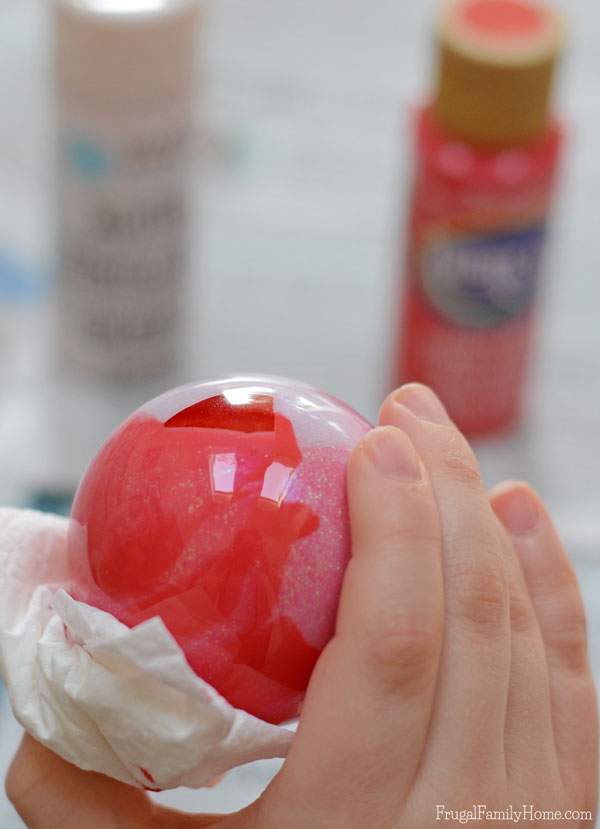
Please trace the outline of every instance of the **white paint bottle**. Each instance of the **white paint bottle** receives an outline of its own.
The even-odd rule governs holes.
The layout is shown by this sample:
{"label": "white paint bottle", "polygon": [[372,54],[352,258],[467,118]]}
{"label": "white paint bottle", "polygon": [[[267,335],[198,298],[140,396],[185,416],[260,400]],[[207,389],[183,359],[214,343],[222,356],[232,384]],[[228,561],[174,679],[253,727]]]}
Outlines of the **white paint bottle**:
{"label": "white paint bottle", "polygon": [[170,377],[180,356],[189,243],[192,109],[198,20],[198,0],[53,0],[55,70],[59,152],[56,208],[58,227],[58,329],[60,364],[67,376],[85,378],[86,382],[130,386]]}

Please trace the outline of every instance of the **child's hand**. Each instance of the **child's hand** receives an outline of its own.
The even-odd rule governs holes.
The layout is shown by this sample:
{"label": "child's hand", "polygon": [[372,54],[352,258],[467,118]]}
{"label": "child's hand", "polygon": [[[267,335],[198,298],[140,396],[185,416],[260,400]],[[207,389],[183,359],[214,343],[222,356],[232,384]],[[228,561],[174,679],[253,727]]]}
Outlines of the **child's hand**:
{"label": "child's hand", "polygon": [[[592,826],[594,821],[568,812],[595,814],[597,793],[597,722],[594,686],[586,654],[585,621],[578,587],[570,564],[540,501],[525,484],[503,484],[487,496],[471,451],[430,390],[410,384],[386,400],[381,413],[381,427],[367,436],[354,454],[349,469],[349,493],[353,534],[353,557],[346,574],[335,637],[323,653],[311,681],[298,732],[285,765],[259,801],[242,812],[226,818],[187,816],[156,808],[141,792],[97,775],[82,773],[26,738],[6,781],[9,795],[29,826],[36,828],[186,827],[218,825],[222,829],[416,829],[460,825],[457,813],[483,803],[490,812],[530,807],[552,815],[532,826]],[[477,821],[476,826],[509,826],[512,818]]]}

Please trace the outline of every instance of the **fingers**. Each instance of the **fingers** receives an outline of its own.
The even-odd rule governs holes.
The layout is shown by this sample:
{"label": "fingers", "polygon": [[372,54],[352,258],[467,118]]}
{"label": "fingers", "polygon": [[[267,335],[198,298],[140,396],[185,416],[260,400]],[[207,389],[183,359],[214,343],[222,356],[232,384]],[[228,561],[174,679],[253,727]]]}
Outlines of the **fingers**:
{"label": "fingers", "polygon": [[[355,451],[348,469],[348,488],[352,530],[353,554],[344,579],[335,637],[323,653],[311,681],[298,732],[284,771],[294,779],[295,789],[300,778],[311,792],[324,794],[338,808],[341,802],[348,805],[350,819],[357,821],[355,795],[363,800],[368,780],[373,780],[372,791],[387,805],[402,798],[411,781],[420,758],[430,718],[442,638],[443,594],[441,563],[441,538],[436,504],[428,475],[408,437],[397,429],[389,427],[372,431]],[[369,804],[369,820],[376,822],[376,805]]]}
{"label": "fingers", "polygon": [[381,411],[381,421],[402,428],[410,437],[421,457],[430,477],[438,506],[442,531],[446,613],[445,638],[436,704],[431,726],[429,746],[434,757],[443,756],[451,768],[481,767],[482,760],[504,772],[504,724],[510,662],[510,632],[508,587],[496,522],[472,450],[448,417],[441,403],[430,390],[417,384],[409,384],[387,399]]}
{"label": "fingers", "polygon": [[584,770],[596,769],[596,750],[597,715],[594,687],[587,656],[586,625],[582,600],[574,571],[541,500],[526,484],[506,482],[492,492],[492,505],[507,531],[518,554],[544,642],[550,685],[552,719],[557,753],[563,774],[577,774]]}
{"label": "fingers", "polygon": [[[511,630],[511,649],[509,685],[504,737],[506,768],[508,775],[526,790],[529,781],[533,782],[540,768],[554,762],[556,757],[551,716],[549,681],[544,646],[538,622],[519,559],[511,540],[503,526],[498,521],[498,529],[508,581]],[[558,767],[555,762],[554,770],[559,780]]]}
{"label": "fingers", "polygon": [[435,499],[425,470],[409,438],[396,428],[379,428],[367,438],[352,460],[349,469],[349,498],[353,538],[353,558],[349,567],[340,606],[337,629],[338,639],[343,643],[362,644],[364,658],[362,666],[375,693],[410,700],[411,709],[418,704],[420,716],[419,729],[426,725],[436,677],[443,630],[443,586],[441,564],[441,534]]}
{"label": "fingers", "polygon": [[[83,771],[65,761],[26,734],[8,773],[5,785],[7,796],[29,829],[129,829],[142,826],[156,829],[223,826],[231,824],[221,824],[219,816],[202,816],[188,815],[157,806],[142,791],[99,774]],[[231,829],[237,825],[232,817]]]}
{"label": "fingers", "polygon": [[29,735],[25,736],[7,776],[6,785],[7,795],[29,829],[48,829],[83,826],[87,829],[109,829],[128,826],[127,820],[135,816],[149,816],[152,807],[143,792],[100,775],[84,772],[69,764],[32,739]]}

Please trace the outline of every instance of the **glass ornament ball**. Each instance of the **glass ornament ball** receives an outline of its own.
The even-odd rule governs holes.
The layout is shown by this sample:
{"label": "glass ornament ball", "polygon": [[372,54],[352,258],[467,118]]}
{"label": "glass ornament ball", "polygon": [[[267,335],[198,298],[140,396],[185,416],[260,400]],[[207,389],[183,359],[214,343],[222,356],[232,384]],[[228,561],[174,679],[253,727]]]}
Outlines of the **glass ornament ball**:
{"label": "glass ornament ball", "polygon": [[273,724],[297,717],[314,665],[333,632],[342,579],[351,552],[345,477],[349,454],[371,425],[349,407],[325,393],[298,382],[272,377],[234,377],[176,388],[141,407],[114,432],[88,467],[74,499],[69,532],[70,593],[74,598],[110,613],[130,628],[158,615],[182,649],[191,668],[234,706]]}

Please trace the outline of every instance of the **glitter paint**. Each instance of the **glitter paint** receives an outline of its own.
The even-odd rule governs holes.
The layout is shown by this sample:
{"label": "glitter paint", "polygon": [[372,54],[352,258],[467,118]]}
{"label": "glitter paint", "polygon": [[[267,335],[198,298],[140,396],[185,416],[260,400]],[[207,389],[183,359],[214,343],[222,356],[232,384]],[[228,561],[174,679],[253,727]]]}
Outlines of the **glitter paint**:
{"label": "glitter paint", "polygon": [[191,667],[237,707],[270,722],[279,723],[297,716],[314,664],[332,635],[343,574],[350,552],[344,472],[351,449],[371,426],[345,405],[309,387],[279,379],[251,377],[188,386],[170,392],[134,413],[110,438],[90,466],[80,486],[73,506],[69,545],[73,597],[109,612],[131,627],[159,615],[184,651]]}

